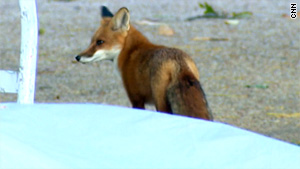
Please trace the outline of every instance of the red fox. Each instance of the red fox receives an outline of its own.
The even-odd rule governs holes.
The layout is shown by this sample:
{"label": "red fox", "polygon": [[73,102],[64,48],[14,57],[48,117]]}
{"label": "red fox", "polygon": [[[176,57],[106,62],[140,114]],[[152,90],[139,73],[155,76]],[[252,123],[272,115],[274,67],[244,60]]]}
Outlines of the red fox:
{"label": "red fox", "polygon": [[102,18],[100,26],[93,36],[89,47],[74,58],[79,62],[85,63],[106,60],[112,60],[121,77],[128,96],[132,104],[133,108],[145,109],[145,103],[154,103],[157,111],[162,112],[181,115],[208,120],[213,120],[206,98],[205,94],[199,82],[199,73],[194,62],[188,54],[178,49],[153,44],[132,25],[130,23],[130,17],[129,10],[123,6],[114,16],[106,7],[102,6]]}

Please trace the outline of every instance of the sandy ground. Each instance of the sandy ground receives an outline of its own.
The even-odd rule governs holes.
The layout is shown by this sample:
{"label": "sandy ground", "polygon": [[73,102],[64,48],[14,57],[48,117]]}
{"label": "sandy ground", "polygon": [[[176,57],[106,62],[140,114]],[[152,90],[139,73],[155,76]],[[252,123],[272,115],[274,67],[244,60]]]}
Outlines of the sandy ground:
{"label": "sandy ground", "polygon": [[[209,3],[218,11],[234,12],[251,11],[254,15],[249,19],[241,19],[238,25],[226,25],[223,19],[202,19],[190,22],[185,21],[186,18],[197,15],[202,14],[203,10],[198,7],[198,2],[205,2],[194,0],[183,1],[159,0],[140,1],[134,0],[126,1],[78,0],[67,2],[48,0],[38,0],[39,27],[44,31],[39,40],[39,54],[36,89],[36,102],[40,103],[67,102],[88,102],[124,106],[130,106],[120,79],[115,72],[112,63],[108,62],[94,63],[85,65],[74,62],[74,56],[87,47],[93,33],[97,28],[100,22],[99,5],[106,5],[114,12],[124,5],[131,11],[132,23],[153,42],[182,49],[191,55],[199,68],[201,82],[216,121],[223,122],[293,143],[300,144],[300,108],[299,104],[300,90],[300,71],[300,19],[292,20],[282,14],[289,15],[289,3],[285,0],[274,1],[270,0],[251,0],[245,1],[217,0]],[[18,70],[20,47],[20,14],[17,0],[0,1],[0,69],[9,70]],[[169,25],[176,34],[172,36],[163,36],[158,34],[158,25],[142,25],[138,23],[145,19],[152,19]],[[10,102],[16,100],[16,94],[0,94],[0,102]],[[221,38],[229,39],[225,41],[212,41],[200,40],[204,37]],[[153,109],[150,105],[148,108]]]}

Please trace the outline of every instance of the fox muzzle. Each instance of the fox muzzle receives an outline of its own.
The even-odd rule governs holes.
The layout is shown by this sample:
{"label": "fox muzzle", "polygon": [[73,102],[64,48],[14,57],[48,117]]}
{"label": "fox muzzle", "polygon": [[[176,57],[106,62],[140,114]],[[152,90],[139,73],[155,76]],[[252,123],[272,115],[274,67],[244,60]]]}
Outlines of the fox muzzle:
{"label": "fox muzzle", "polygon": [[78,56],[75,57],[75,59],[79,62],[81,58],[82,57],[78,55]]}

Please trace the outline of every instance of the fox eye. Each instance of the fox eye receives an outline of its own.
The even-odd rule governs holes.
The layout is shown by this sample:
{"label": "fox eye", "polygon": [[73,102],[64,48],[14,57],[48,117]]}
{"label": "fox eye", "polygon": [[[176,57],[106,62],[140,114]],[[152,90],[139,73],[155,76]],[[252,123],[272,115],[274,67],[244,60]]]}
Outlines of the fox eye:
{"label": "fox eye", "polygon": [[97,40],[96,44],[99,46],[100,45],[104,43],[104,41],[102,40]]}

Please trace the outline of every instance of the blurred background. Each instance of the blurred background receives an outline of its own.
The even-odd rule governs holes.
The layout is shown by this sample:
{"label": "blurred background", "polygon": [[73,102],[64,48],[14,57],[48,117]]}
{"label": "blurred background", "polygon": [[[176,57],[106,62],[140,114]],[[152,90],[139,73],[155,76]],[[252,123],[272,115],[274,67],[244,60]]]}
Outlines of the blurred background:
{"label": "blurred background", "polygon": [[[89,64],[79,64],[73,58],[87,47],[93,34],[100,24],[100,6],[105,5],[113,12],[124,6],[130,10],[132,24],[153,42],[159,44],[179,48],[190,54],[195,61],[200,72],[200,79],[216,121],[226,123],[300,145],[300,53],[300,26],[299,11],[297,19],[290,19],[290,3],[285,0],[274,1],[270,0],[219,0],[211,1],[193,0],[184,1],[158,0],[139,1],[135,0],[122,1],[108,0],[37,0],[39,23],[39,55],[37,75],[35,103],[97,103],[129,107],[131,106],[122,85],[121,79],[117,75],[112,63],[108,61]],[[20,24],[20,14],[18,0],[0,1],[0,69],[17,71],[19,63],[21,29]],[[16,94],[6,94],[0,93],[0,102],[14,102],[18,99]],[[147,106],[148,109],[154,110],[154,106]]]}

